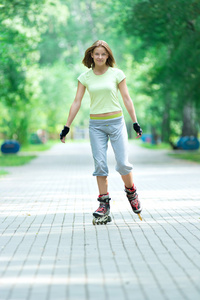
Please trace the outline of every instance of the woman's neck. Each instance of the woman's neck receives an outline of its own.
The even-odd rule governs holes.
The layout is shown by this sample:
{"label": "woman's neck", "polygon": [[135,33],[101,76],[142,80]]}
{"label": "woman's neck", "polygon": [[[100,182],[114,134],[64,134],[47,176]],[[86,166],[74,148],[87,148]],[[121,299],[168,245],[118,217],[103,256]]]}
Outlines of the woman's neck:
{"label": "woman's neck", "polygon": [[108,70],[109,66],[105,65],[103,66],[94,66],[93,71],[96,75],[99,75],[103,74]]}

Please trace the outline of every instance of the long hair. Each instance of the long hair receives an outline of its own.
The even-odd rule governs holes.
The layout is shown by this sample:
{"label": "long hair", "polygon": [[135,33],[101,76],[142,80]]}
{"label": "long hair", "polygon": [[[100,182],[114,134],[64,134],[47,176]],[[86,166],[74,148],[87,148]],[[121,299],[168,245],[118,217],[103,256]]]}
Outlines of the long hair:
{"label": "long hair", "polygon": [[106,42],[102,40],[98,40],[90,47],[85,51],[85,55],[82,61],[82,62],[85,66],[89,68],[93,68],[94,66],[94,61],[91,55],[93,52],[95,48],[100,46],[104,47],[106,51],[107,51],[109,56],[108,57],[107,62],[106,60],[106,65],[113,67],[115,63],[115,60],[112,51]]}

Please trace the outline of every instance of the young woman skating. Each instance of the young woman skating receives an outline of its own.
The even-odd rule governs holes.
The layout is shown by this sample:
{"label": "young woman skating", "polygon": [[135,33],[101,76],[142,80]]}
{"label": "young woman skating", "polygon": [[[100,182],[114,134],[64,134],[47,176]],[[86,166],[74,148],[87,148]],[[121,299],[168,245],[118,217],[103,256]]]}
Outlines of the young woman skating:
{"label": "young woman skating", "polygon": [[89,69],[78,77],[78,85],[75,98],[71,106],[68,118],[66,124],[60,134],[61,142],[65,143],[65,138],[69,131],[72,123],[81,106],[81,101],[87,88],[90,96],[90,111],[89,130],[90,142],[94,161],[95,169],[93,175],[96,176],[99,191],[99,195],[97,199],[100,203],[98,208],[93,214],[93,224],[102,224],[111,221],[110,212],[110,197],[108,191],[108,177],[107,154],[108,140],[110,140],[115,155],[116,163],[116,169],[120,174],[125,186],[125,190],[127,197],[134,212],[140,215],[142,208],[133,182],[132,171],[132,166],[128,160],[128,137],[121,106],[118,99],[118,90],[120,91],[124,104],[133,122],[133,127],[139,138],[142,134],[142,130],[137,121],[136,115],[133,103],[130,97],[126,83],[125,74],[120,69],[114,68],[115,60],[112,51],[105,41],[99,40],[85,51],[85,55],[82,62]]}

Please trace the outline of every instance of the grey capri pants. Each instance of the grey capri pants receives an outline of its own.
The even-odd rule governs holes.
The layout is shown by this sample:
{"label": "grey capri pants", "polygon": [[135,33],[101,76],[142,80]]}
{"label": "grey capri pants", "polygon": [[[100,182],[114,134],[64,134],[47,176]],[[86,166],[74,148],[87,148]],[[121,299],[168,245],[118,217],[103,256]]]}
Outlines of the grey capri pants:
{"label": "grey capri pants", "polygon": [[90,142],[94,161],[95,169],[93,176],[107,176],[109,172],[107,164],[107,153],[108,143],[109,137],[115,155],[116,163],[116,170],[122,175],[126,175],[130,173],[132,169],[132,165],[128,162],[128,138],[127,131],[123,115],[112,119],[100,120],[94,119],[90,119],[89,124],[89,128]]}

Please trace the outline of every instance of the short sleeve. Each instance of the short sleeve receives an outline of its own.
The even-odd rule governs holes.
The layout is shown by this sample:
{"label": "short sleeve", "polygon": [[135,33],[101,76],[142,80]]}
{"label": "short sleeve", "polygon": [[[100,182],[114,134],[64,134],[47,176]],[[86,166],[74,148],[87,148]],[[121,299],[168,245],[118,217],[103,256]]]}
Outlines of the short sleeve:
{"label": "short sleeve", "polygon": [[117,78],[117,84],[119,84],[122,80],[126,78],[126,77],[123,71],[118,69],[117,72],[116,76]]}
{"label": "short sleeve", "polygon": [[82,83],[85,87],[86,85],[86,78],[85,73],[83,73],[76,79],[79,79],[77,80],[81,82],[81,85]]}

